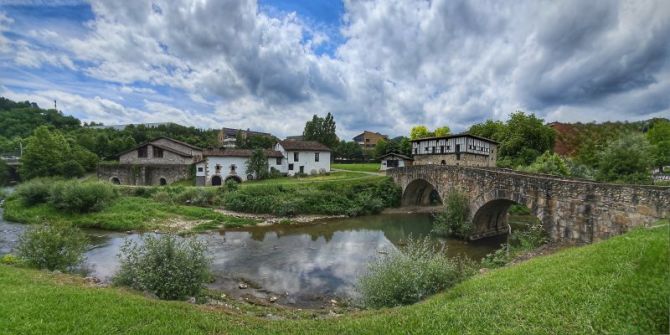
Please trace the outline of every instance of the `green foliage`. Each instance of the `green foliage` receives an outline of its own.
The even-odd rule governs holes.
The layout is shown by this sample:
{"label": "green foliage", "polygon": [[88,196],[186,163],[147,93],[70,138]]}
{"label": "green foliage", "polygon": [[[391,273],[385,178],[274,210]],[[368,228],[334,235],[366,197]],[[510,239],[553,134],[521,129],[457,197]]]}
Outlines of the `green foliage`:
{"label": "green foliage", "polygon": [[145,235],[141,243],[137,243],[127,239],[121,249],[120,258],[120,269],[114,279],[114,284],[127,286],[154,294],[161,299],[174,300],[182,300],[190,296],[198,296],[204,285],[210,278],[210,259],[206,257],[206,245],[194,238],[186,239],[181,239],[174,235],[167,234],[159,236]]}
{"label": "green foliage", "polygon": [[609,143],[598,156],[598,171],[595,178],[600,181],[631,183],[651,183],[650,170],[653,164],[651,153],[652,149],[646,138],[642,135],[638,133],[631,133],[623,135],[615,141]]}
{"label": "green foliage", "polygon": [[25,264],[41,269],[58,270],[65,272],[72,271],[82,263],[87,244],[86,236],[77,228],[62,224],[48,224],[38,226],[30,229],[21,236],[17,248],[17,254]]}
{"label": "green foliage", "polygon": [[367,272],[359,279],[357,287],[361,294],[363,305],[370,308],[392,307],[416,303],[429,296],[446,289],[474,274],[474,268],[470,262],[466,260],[448,258],[443,248],[437,246],[427,237],[423,239],[410,239],[405,247],[400,251],[395,251],[377,260],[370,265]]}
{"label": "green foliage", "polygon": [[37,178],[21,184],[20,184],[14,193],[17,198],[21,200],[24,205],[29,206],[48,202],[51,192],[51,185],[57,180],[52,178]]}
{"label": "green foliage", "polygon": [[9,168],[6,163],[2,160],[0,160],[0,186],[2,186],[6,185],[9,180]]}
{"label": "green foliage", "polygon": [[305,140],[316,141],[329,147],[334,149],[338,142],[338,139],[336,133],[336,124],[332,114],[328,113],[325,118],[314,115],[311,121],[306,122],[303,134]]}
{"label": "green foliage", "polygon": [[472,231],[472,224],[468,221],[469,213],[469,201],[466,193],[454,189],[449,192],[446,199],[444,211],[436,215],[433,225],[432,233],[442,236],[452,236],[460,238],[468,238]]}
{"label": "green foliage", "polygon": [[63,135],[57,131],[51,131],[45,126],[38,127],[30,138],[29,136],[22,158],[22,164],[20,168],[20,173],[22,178],[27,179],[57,175],[60,171],[56,168],[60,164],[65,161],[67,153],[70,149],[67,141]]}
{"label": "green foliage", "polygon": [[233,179],[228,179],[224,184],[224,188],[225,192],[232,192],[237,191],[239,187],[239,183]]}
{"label": "green foliage", "polygon": [[380,163],[344,163],[340,164],[338,163],[334,163],[330,165],[332,169],[344,170],[348,171],[361,172],[379,172],[380,168]]}
{"label": "green foliage", "polygon": [[410,133],[410,139],[413,140],[430,137],[434,135],[429,131],[427,127],[423,125],[418,125],[413,127],[412,126]]}
{"label": "green foliage", "polygon": [[434,136],[440,137],[444,136],[448,136],[450,133],[450,128],[447,126],[437,127],[433,132]]}
{"label": "green foliage", "polygon": [[506,123],[489,120],[483,123],[473,125],[469,130],[469,134],[490,138],[499,142],[498,157],[498,166],[503,167],[513,167],[529,165],[534,161],[543,153],[547,151],[553,151],[553,147],[555,139],[555,132],[551,127],[544,125],[543,120],[538,118],[533,114],[526,114],[519,111],[512,114]]}
{"label": "green foliage", "polygon": [[354,160],[361,160],[365,157],[362,149],[360,145],[353,141],[348,142],[343,140],[338,143],[334,149],[334,157],[343,159]]}
{"label": "green foliage", "polygon": [[530,165],[526,167],[519,167],[520,170],[528,172],[548,174],[560,176],[567,176],[571,175],[568,165],[564,159],[560,156],[558,154],[547,151],[545,151],[542,155],[536,158],[534,162]]}
{"label": "green foliage", "polygon": [[62,181],[53,184],[50,190],[50,194],[49,203],[55,208],[62,211],[70,213],[83,213],[96,212],[102,210],[118,197],[118,193],[114,187],[108,183],[98,182],[93,182],[81,183],[74,181]]}
{"label": "green foliage", "polygon": [[5,98],[0,97],[0,136],[7,138],[22,137],[28,137],[37,127],[44,126],[52,126],[61,129],[75,129],[80,127],[80,121],[71,116],[65,116],[59,111],[52,109],[45,110],[40,108],[37,104],[27,102],[15,102]]}
{"label": "green foliage", "polygon": [[520,229],[513,230],[511,236],[509,236],[509,246],[504,244],[494,252],[487,255],[481,260],[481,265],[486,268],[495,268],[505,266],[521,253],[531,251],[543,245],[549,241],[549,238],[540,221],[536,221]]}
{"label": "green foliage", "polygon": [[14,265],[19,263],[19,259],[15,256],[12,254],[6,254],[1,257],[0,258],[0,264],[10,265]]}
{"label": "green foliage", "polygon": [[84,176],[85,170],[79,162],[72,160],[67,160],[69,161],[62,162],[55,166],[56,171],[58,171],[60,176],[61,175],[67,178],[78,178]]}
{"label": "green foliage", "polygon": [[277,141],[277,138],[271,136],[267,136],[255,134],[247,134],[239,130],[236,136],[236,147],[243,149],[271,149]]}
{"label": "green foliage", "polygon": [[246,164],[246,174],[252,174],[258,179],[264,179],[268,177],[269,171],[268,161],[267,157],[265,153],[262,149],[255,149]]}
{"label": "green foliage", "polygon": [[660,120],[654,124],[646,135],[649,142],[652,145],[651,152],[653,156],[654,164],[661,171],[664,166],[670,165],[670,121],[666,120]]}

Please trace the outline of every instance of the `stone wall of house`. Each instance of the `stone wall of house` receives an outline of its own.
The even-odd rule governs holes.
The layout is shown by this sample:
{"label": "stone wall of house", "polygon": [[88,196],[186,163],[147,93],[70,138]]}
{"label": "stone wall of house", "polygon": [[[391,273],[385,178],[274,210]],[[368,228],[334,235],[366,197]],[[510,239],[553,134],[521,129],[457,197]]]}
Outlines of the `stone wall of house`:
{"label": "stone wall of house", "polygon": [[144,165],[138,164],[118,164],[116,165],[99,165],[97,169],[97,176],[100,181],[118,182],[123,185],[161,185],[161,179],[165,180],[166,184],[170,184],[177,181],[191,178],[191,165],[159,164]]}
{"label": "stone wall of house", "polygon": [[161,158],[154,157],[154,146],[148,143],[147,148],[147,157],[138,157],[138,150],[131,151],[124,154],[119,157],[119,163],[124,164],[189,164],[193,162],[193,157],[185,157],[163,149],[163,157]]}
{"label": "stone wall of house", "polygon": [[413,165],[448,165],[463,166],[486,167],[496,167],[495,153],[488,156],[468,153],[460,153],[460,160],[458,160],[456,154],[425,154],[415,155]]}
{"label": "stone wall of house", "polygon": [[387,170],[387,175],[391,176],[403,189],[403,204],[425,203],[427,193],[435,189],[443,200],[453,188],[461,190],[469,196],[471,217],[474,227],[473,239],[504,233],[507,227],[507,208],[516,203],[527,206],[533,215],[539,218],[552,240],[565,240],[581,242],[592,242],[625,232],[634,227],[649,225],[660,219],[670,217],[670,187],[597,183],[590,181],[561,178],[553,176],[524,173],[503,169],[470,167],[443,165],[417,165],[409,167]]}

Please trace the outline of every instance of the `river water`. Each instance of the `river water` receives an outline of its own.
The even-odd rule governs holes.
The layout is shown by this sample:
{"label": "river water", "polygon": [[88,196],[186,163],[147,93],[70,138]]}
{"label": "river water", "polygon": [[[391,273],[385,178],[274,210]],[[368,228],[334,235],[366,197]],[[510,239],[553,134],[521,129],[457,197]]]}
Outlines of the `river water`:
{"label": "river water", "polygon": [[[353,218],[333,219],[305,225],[282,225],[255,227],[198,234],[197,238],[205,241],[211,258],[215,280],[210,286],[224,291],[229,295],[238,297],[249,296],[259,299],[266,299],[272,296],[278,297],[280,303],[304,307],[319,307],[331,299],[352,298],[356,296],[355,284],[370,262],[394,250],[409,237],[428,236],[433,223],[430,214],[386,214]],[[141,235],[92,230],[87,230],[92,244],[86,254],[86,264],[92,271],[91,275],[108,281],[118,269],[118,253],[125,239],[139,240]],[[447,255],[463,254],[478,260],[504,243],[504,236],[466,243],[459,240],[434,238],[436,242],[447,244]],[[26,226],[0,220],[0,255],[11,251]],[[250,288],[240,289],[239,282],[246,282]]]}

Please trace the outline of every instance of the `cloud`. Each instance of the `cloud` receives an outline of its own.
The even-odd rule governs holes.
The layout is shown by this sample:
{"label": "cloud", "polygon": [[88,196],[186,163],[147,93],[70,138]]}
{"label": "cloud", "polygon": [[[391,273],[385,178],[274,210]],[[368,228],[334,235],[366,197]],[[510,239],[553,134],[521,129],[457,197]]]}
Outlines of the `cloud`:
{"label": "cloud", "polygon": [[[292,12],[267,11],[254,0],[200,1],[191,0],[123,1],[92,1],[92,20],[80,23],[84,29],[52,29],[48,26],[29,32],[28,36],[8,37],[14,21],[27,19],[0,14],[0,54],[10,54],[15,66],[35,72],[50,67],[83,75],[97,87],[114,87],[114,93],[61,89],[72,96],[72,108],[89,119],[119,110],[118,120],[148,120],[161,113],[175,121],[211,128],[223,126],[260,129],[282,136],[300,133],[305,122],[314,114],[334,113],[340,135],[347,139],[363,128],[396,135],[405,134],[414,123],[434,127],[445,124],[458,131],[487,118],[501,119],[518,108],[536,113],[549,121],[639,119],[655,116],[670,116],[670,98],[666,97],[670,83],[670,3],[660,0],[517,2],[442,0],[346,0],[337,43],[331,27]],[[53,45],[51,33],[60,35],[59,46]],[[42,96],[49,90],[33,89],[33,94]],[[330,52],[319,49],[326,43]]]}

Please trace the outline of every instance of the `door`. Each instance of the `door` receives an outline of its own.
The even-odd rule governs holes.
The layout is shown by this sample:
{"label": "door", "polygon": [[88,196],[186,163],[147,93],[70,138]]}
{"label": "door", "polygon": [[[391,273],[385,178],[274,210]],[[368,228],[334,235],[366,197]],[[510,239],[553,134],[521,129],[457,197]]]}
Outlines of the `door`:
{"label": "door", "polygon": [[212,179],[212,186],[220,186],[222,184],[222,180],[220,176],[213,176]]}

